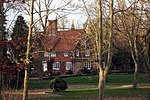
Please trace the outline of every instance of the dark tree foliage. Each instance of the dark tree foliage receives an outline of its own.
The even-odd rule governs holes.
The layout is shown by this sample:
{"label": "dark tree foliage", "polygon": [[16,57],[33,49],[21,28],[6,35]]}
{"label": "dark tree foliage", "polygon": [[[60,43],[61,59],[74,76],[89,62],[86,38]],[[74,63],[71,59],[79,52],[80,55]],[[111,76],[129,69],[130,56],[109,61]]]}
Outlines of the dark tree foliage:
{"label": "dark tree foliage", "polygon": [[23,16],[18,16],[18,17],[15,23],[13,30],[12,38],[20,37],[21,38],[26,38],[28,33],[28,27],[25,21]]}
{"label": "dark tree foliage", "polygon": [[[3,3],[0,3],[0,41],[6,41],[6,34],[7,34],[5,30],[6,30],[6,26],[5,28],[6,22],[6,15],[5,15]],[[0,49],[1,47],[0,51],[1,55],[0,55],[2,59],[6,56],[6,45],[1,44]]]}
{"label": "dark tree foliage", "polygon": [[22,63],[24,63],[24,60],[26,56],[25,54],[26,52],[26,48],[27,44],[26,46],[27,41],[28,27],[24,19],[24,17],[20,16],[19,15],[16,21],[13,29],[12,40],[13,45],[12,47],[13,53],[15,56],[15,60],[16,58],[17,62]]}
{"label": "dark tree foliage", "polygon": [[2,39],[3,37],[3,40],[6,36],[5,28],[6,30],[5,26],[6,22],[6,18],[5,15],[6,17],[4,10],[3,3],[0,3],[0,35]]}
{"label": "dark tree foliage", "polygon": [[5,58],[3,66],[1,68],[4,78],[3,83],[3,85],[7,85],[11,86],[8,88],[21,88],[23,84],[24,72],[24,66],[26,65],[24,65],[26,54],[25,56],[26,52],[27,40],[28,28],[27,24],[25,22],[23,17],[22,16],[18,16],[17,20],[16,21],[13,29],[12,40],[11,39],[8,43],[7,41],[7,45],[6,52],[8,49],[11,54],[9,59],[8,54]]}
{"label": "dark tree foliage", "polygon": [[112,64],[117,67],[117,70],[124,71],[129,71],[127,69],[133,70],[133,65],[134,67],[132,58],[130,54],[131,53],[126,52],[128,51],[118,50],[118,52],[113,55],[112,60]]}
{"label": "dark tree foliage", "polygon": [[50,87],[53,91],[54,92],[59,92],[63,91],[68,88],[66,81],[60,78],[56,78],[52,80],[51,81]]}

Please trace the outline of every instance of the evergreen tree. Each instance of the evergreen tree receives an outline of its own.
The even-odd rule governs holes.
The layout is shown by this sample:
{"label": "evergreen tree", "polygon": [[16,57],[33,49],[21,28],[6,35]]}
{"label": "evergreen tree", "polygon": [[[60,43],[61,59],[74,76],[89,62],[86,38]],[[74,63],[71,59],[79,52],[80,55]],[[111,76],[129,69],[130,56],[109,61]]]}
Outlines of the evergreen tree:
{"label": "evergreen tree", "polygon": [[13,47],[12,45],[13,52],[15,56],[16,61],[19,63],[24,63],[25,58],[26,48],[27,44],[26,46],[27,41],[28,27],[24,19],[24,17],[20,16],[19,15],[15,23],[13,30],[12,39],[14,43]]}
{"label": "evergreen tree", "polygon": [[6,25],[5,21],[6,21],[4,9],[3,3],[0,3],[0,38],[3,38],[4,39],[6,35],[5,28],[5,23]]}
{"label": "evergreen tree", "polygon": [[25,21],[23,16],[18,16],[18,17],[15,23],[13,30],[12,38],[17,38],[18,37],[22,38],[26,38],[28,33],[28,27]]}
{"label": "evergreen tree", "polygon": [[12,52],[14,56],[13,57],[13,61],[11,63],[15,65],[17,69],[17,66],[19,66],[17,70],[16,77],[17,78],[14,78],[10,84],[12,85],[16,85],[18,80],[17,79],[18,76],[19,78],[18,88],[22,88],[21,87],[23,83],[24,74],[25,74],[24,72],[25,68],[24,70],[25,65],[24,67],[26,56],[27,43],[28,27],[24,19],[24,17],[20,16],[18,16],[14,26],[12,36],[11,45]]}

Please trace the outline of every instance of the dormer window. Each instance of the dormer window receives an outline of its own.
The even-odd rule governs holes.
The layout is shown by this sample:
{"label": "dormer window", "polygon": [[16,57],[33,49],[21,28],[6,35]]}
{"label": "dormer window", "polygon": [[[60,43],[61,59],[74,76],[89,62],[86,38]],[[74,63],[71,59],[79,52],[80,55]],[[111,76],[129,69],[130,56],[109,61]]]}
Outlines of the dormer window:
{"label": "dormer window", "polygon": [[90,56],[90,51],[88,50],[86,51],[85,52],[85,56],[88,57]]}
{"label": "dormer window", "polygon": [[56,52],[51,52],[51,57],[56,57]]}
{"label": "dormer window", "polygon": [[64,53],[64,57],[68,57],[68,53]]}

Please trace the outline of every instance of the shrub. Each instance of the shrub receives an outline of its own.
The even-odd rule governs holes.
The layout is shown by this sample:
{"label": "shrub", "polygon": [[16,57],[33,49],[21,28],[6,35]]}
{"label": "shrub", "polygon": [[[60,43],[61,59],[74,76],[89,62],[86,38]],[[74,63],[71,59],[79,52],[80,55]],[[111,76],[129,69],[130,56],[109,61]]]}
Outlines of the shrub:
{"label": "shrub", "polygon": [[90,70],[85,67],[84,66],[81,70],[81,73],[84,74],[91,74],[91,70]]}
{"label": "shrub", "polygon": [[52,80],[51,81],[50,87],[53,91],[54,92],[59,92],[63,91],[68,88],[66,81],[60,78],[56,78]]}
{"label": "shrub", "polygon": [[73,71],[71,70],[69,70],[65,73],[68,74],[73,74]]}

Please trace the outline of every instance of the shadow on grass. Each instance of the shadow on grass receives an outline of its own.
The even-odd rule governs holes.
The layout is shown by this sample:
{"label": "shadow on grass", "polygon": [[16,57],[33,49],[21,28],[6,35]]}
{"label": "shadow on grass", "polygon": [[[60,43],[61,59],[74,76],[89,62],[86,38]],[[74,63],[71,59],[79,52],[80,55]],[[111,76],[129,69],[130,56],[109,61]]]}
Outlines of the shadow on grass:
{"label": "shadow on grass", "polygon": [[[96,88],[84,88],[80,89],[70,89],[63,92],[61,92],[55,93],[62,96],[58,96],[46,98],[41,99],[43,98],[39,99],[41,100],[97,100],[98,98],[98,89]],[[116,89],[116,88],[114,89],[106,89],[105,94],[106,94],[105,97],[121,98],[146,98],[143,100],[147,100],[149,95],[150,89],[150,88],[140,88],[134,89],[130,88],[126,88],[120,89],[122,88]]]}

